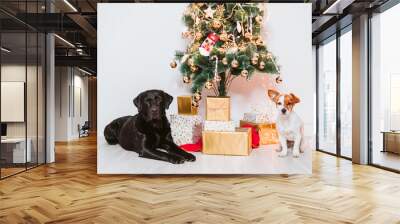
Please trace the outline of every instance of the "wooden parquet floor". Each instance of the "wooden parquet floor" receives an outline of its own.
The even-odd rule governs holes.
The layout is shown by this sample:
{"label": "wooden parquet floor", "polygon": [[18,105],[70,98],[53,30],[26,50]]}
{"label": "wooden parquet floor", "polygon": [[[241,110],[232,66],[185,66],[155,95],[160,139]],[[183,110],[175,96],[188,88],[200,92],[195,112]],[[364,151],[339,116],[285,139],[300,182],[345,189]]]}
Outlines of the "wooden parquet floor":
{"label": "wooden parquet floor", "polygon": [[96,139],[92,137],[83,140],[64,144],[57,144],[56,163],[40,167],[7,179],[0,181],[0,223],[166,223],[210,223],[214,224],[237,223],[368,223],[375,224],[400,223],[400,175],[371,167],[355,165],[348,161],[317,152],[314,154],[312,175],[223,176],[204,175],[200,176],[134,176],[130,175],[98,176],[96,172]]}

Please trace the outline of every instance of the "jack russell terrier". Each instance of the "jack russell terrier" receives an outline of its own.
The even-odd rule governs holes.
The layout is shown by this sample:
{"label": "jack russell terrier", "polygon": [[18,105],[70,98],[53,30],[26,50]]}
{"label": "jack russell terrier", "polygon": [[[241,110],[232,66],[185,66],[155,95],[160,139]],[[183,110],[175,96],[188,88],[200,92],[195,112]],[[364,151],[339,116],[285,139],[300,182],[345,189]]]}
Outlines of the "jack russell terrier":
{"label": "jack russell terrier", "polygon": [[293,157],[299,157],[300,153],[304,153],[303,140],[303,133],[304,125],[301,119],[293,110],[294,105],[300,102],[300,99],[292,93],[288,94],[283,94],[275,90],[268,90],[268,95],[272,101],[276,104],[278,110],[278,114],[276,122],[278,134],[279,134],[280,148],[276,151],[280,152],[279,156],[283,157],[287,156],[289,146],[293,145]]}

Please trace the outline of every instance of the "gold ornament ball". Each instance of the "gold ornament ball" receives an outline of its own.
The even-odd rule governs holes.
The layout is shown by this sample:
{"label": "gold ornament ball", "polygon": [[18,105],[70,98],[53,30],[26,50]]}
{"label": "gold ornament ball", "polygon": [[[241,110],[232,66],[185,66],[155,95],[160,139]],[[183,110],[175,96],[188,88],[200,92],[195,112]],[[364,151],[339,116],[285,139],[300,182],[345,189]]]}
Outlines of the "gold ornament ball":
{"label": "gold ornament ball", "polygon": [[228,63],[227,57],[226,59],[225,56],[222,60],[222,64],[227,65]]}
{"label": "gold ornament ball", "polygon": [[220,20],[216,19],[212,21],[212,26],[214,29],[218,29],[221,28],[222,24]]}
{"label": "gold ornament ball", "polygon": [[266,58],[269,60],[273,58],[272,54],[269,52],[266,54]]}
{"label": "gold ornament ball", "polygon": [[217,75],[215,75],[214,80],[214,81],[218,82],[221,81],[221,76]]}
{"label": "gold ornament ball", "polygon": [[262,23],[263,19],[262,16],[257,16],[256,15],[255,20],[257,23]]}
{"label": "gold ornament ball", "polygon": [[207,89],[211,89],[213,87],[213,83],[211,81],[207,81],[205,84],[205,88]]}
{"label": "gold ornament ball", "polygon": [[248,75],[249,74],[247,70],[242,70],[241,72],[241,76],[246,78]]}
{"label": "gold ornament ball", "polygon": [[199,103],[195,101],[191,101],[193,102],[191,103],[192,107],[196,107],[195,108],[199,107]]}
{"label": "gold ornament ball", "polygon": [[196,32],[195,35],[195,39],[199,41],[199,39],[200,41],[202,37],[202,33],[200,32]]}
{"label": "gold ornament ball", "polygon": [[254,53],[252,57],[258,60],[260,55],[258,53]]}
{"label": "gold ornament ball", "polygon": [[263,70],[265,67],[265,62],[261,61],[259,65],[259,69]]}
{"label": "gold ornament ball", "polygon": [[239,48],[239,51],[243,51],[242,52],[246,50],[246,46],[242,45],[243,46],[239,46],[238,50]]}
{"label": "gold ornament ball", "polygon": [[279,84],[283,82],[283,80],[279,75],[278,78],[277,76],[275,80],[277,84]]}
{"label": "gold ornament ball", "polygon": [[253,65],[257,65],[258,63],[258,59],[254,57],[254,58],[251,59],[252,66]]}
{"label": "gold ornament ball", "polygon": [[237,68],[239,66],[239,62],[235,59],[231,62],[231,67],[233,68]]}
{"label": "gold ornament ball", "polygon": [[184,76],[183,78],[183,82],[186,83],[186,84],[191,82],[191,80],[189,76]]}
{"label": "gold ornament ball", "polygon": [[264,40],[263,42],[262,38],[258,38],[256,41],[256,45],[258,45],[259,46],[264,44]]}
{"label": "gold ornament ball", "polygon": [[221,41],[225,42],[228,41],[228,34],[226,32],[222,32],[224,33],[221,33],[219,37]]}
{"label": "gold ornament ball", "polygon": [[267,59],[267,54],[263,52],[263,53],[260,54],[260,57],[263,59]]}
{"label": "gold ornament ball", "polygon": [[190,69],[192,72],[196,72],[198,69],[198,67],[194,65],[192,65],[191,67],[190,65]]}
{"label": "gold ornament ball", "polygon": [[177,65],[176,61],[172,61],[170,64],[171,69],[172,68],[176,68],[177,66]]}
{"label": "gold ornament ball", "polygon": [[193,96],[193,98],[196,102],[200,101],[202,97],[200,92],[196,92]]}
{"label": "gold ornament ball", "polygon": [[252,34],[250,32],[246,32],[244,36],[247,40],[251,40],[252,38]]}

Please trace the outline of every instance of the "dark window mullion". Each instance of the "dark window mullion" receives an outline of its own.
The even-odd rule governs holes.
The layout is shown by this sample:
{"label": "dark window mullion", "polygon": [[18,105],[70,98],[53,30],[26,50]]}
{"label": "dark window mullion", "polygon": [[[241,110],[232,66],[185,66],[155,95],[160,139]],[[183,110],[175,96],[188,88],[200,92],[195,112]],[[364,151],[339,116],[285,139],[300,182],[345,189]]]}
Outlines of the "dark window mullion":
{"label": "dark window mullion", "polygon": [[368,90],[367,101],[368,106],[367,104],[368,109],[367,116],[368,121],[367,128],[368,138],[367,136],[368,146],[367,144],[368,152],[368,164],[373,164],[373,160],[372,129],[372,95],[373,91],[372,86],[372,59],[371,61],[372,53],[372,12],[370,11],[368,12],[367,29],[367,44],[368,48],[367,59],[367,64],[368,68],[367,73],[367,85]]}
{"label": "dark window mullion", "polygon": [[[40,165],[39,164],[39,32],[36,32],[36,60],[37,58],[36,65],[36,166]],[[38,15],[39,11],[39,1],[37,0],[36,3],[36,12]]]}
{"label": "dark window mullion", "polygon": [[[26,171],[28,167],[27,165],[27,161],[28,157],[27,152],[28,147],[27,136],[27,126],[28,122],[27,117],[27,84],[28,62],[28,27],[26,23],[25,24],[25,85],[24,92],[25,90],[24,97],[25,95],[24,106],[24,110],[25,130],[25,169]],[[25,21],[27,21],[27,0],[25,2]]]}
{"label": "dark window mullion", "polygon": [[341,156],[341,87],[340,89],[341,81],[341,68],[340,47],[340,43],[341,31],[337,29],[336,36],[336,153],[340,158]]}
{"label": "dark window mullion", "polygon": [[320,110],[319,105],[319,45],[316,45],[316,49],[315,51],[316,57],[315,61],[316,60],[316,81],[316,122],[316,148],[318,151],[319,147],[319,108]]}

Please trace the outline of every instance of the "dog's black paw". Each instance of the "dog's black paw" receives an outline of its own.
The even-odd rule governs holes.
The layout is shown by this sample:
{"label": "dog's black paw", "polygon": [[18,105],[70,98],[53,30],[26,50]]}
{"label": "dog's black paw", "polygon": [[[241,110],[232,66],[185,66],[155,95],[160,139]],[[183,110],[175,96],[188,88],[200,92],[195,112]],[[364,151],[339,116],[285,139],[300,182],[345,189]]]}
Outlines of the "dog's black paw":
{"label": "dog's black paw", "polygon": [[192,154],[188,153],[185,155],[185,160],[191,162],[192,162],[196,161],[196,157]]}
{"label": "dog's black paw", "polygon": [[176,156],[170,156],[168,159],[169,162],[175,164],[181,164],[185,162],[185,158],[180,157]]}

